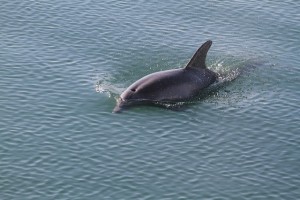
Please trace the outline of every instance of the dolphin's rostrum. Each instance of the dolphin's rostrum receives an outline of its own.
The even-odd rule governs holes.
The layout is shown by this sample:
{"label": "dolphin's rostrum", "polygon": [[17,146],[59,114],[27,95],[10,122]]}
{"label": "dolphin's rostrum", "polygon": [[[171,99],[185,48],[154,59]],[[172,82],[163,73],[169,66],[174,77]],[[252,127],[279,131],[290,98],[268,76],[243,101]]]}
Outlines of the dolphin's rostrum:
{"label": "dolphin's rostrum", "polygon": [[207,68],[205,62],[207,53],[212,44],[212,41],[208,40],[198,49],[194,55],[185,68],[162,71],[150,74],[138,80],[128,87],[121,95],[117,102],[117,104],[113,111],[114,112],[120,112],[124,108],[133,105],[139,104],[156,103],[177,102],[181,102],[186,101],[198,95],[202,90],[210,85],[215,82],[217,78],[217,74]]}

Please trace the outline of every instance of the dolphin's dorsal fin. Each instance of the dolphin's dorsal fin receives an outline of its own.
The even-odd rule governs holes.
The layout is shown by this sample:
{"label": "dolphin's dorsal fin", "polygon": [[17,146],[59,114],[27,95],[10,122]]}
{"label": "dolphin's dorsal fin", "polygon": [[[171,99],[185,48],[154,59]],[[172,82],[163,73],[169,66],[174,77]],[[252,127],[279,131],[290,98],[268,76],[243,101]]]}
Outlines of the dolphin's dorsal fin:
{"label": "dolphin's dorsal fin", "polygon": [[212,42],[210,39],[203,44],[202,45],[196,52],[185,68],[187,69],[190,68],[206,68],[206,66],[205,62],[207,53],[212,44]]}

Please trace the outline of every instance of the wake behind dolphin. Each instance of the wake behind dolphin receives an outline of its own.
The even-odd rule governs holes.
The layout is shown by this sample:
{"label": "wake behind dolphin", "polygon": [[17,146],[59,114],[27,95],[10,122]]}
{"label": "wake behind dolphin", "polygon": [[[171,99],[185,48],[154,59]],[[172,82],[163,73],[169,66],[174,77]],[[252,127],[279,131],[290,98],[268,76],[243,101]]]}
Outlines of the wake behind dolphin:
{"label": "wake behind dolphin", "polygon": [[120,112],[124,108],[135,105],[140,104],[154,104],[172,102],[172,103],[188,101],[189,100],[200,94],[202,90],[206,88],[212,84],[217,80],[217,74],[207,68],[205,62],[208,51],[212,44],[212,41],[208,40],[198,49],[189,62],[186,67],[180,69],[176,69],[157,72],[148,75],[138,80],[131,85],[121,94],[116,106],[112,112]]}

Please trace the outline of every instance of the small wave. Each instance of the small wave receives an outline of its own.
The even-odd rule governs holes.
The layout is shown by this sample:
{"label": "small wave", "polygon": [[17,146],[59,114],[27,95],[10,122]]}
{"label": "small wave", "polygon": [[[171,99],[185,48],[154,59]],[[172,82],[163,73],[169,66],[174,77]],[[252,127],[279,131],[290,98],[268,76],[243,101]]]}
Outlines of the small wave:
{"label": "small wave", "polygon": [[227,56],[225,57],[215,58],[211,64],[209,68],[218,74],[218,84],[228,83],[232,82],[243,75],[249,73],[254,69],[261,65],[262,65],[263,62],[258,59],[253,58],[249,59],[242,58],[238,58],[231,56]]}

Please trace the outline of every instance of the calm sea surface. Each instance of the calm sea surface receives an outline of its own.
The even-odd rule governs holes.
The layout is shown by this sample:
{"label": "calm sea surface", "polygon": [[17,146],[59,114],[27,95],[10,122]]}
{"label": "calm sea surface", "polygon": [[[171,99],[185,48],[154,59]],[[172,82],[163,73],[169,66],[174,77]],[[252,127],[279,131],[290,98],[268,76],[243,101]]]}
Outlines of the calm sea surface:
{"label": "calm sea surface", "polygon": [[[41,1],[2,0],[0,10],[0,200],[44,200],[155,199],[212,199],[216,200],[267,199],[300,199],[300,4],[298,0],[230,0],[136,1],[122,0],[118,1],[66,0]],[[207,91],[196,101],[186,103],[180,111],[148,106],[135,107],[120,114],[112,114],[116,100],[122,91],[135,81],[143,76],[156,71],[183,67],[200,45],[209,39],[214,42],[206,60],[209,68],[220,74],[221,86]]]}

